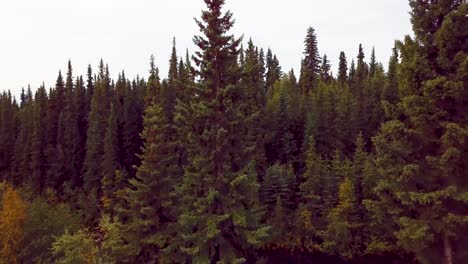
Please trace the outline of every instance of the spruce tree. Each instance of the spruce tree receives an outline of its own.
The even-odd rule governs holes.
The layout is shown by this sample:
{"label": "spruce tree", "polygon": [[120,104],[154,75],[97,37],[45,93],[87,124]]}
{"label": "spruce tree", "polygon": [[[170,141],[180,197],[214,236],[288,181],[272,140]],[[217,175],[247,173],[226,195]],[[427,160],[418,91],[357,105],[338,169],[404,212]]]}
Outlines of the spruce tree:
{"label": "spruce tree", "polygon": [[63,142],[58,142],[57,148],[62,147],[63,149],[57,152],[63,152],[64,158],[64,163],[65,175],[63,181],[68,181],[67,184],[68,188],[73,188],[76,182],[79,182],[81,165],[81,157],[82,149],[80,137],[80,132],[78,120],[78,107],[76,104],[76,87],[74,87],[74,82],[72,74],[72,68],[71,63],[69,60],[67,75],[65,85],[65,97],[64,108],[60,125],[63,129]]}
{"label": "spruce tree", "polygon": [[307,31],[307,35],[304,42],[305,43],[304,56],[305,56],[302,63],[301,74],[300,81],[299,81],[301,88],[301,93],[304,95],[317,87],[320,75],[321,59],[318,50],[317,43],[317,39],[314,27],[309,27]]}
{"label": "spruce tree", "polygon": [[277,94],[275,97],[277,96],[277,109],[275,113],[275,122],[276,130],[275,136],[273,140],[273,146],[276,151],[276,155],[275,159],[284,164],[292,161],[293,152],[297,151],[294,142],[294,136],[291,130],[292,124],[291,120],[290,101],[290,93],[288,93],[292,91],[292,84],[290,78],[284,77],[278,82],[276,86]]}
{"label": "spruce tree", "polygon": [[369,65],[369,78],[370,78],[374,77],[374,73],[375,75],[377,69],[376,69],[378,65],[376,60],[375,49],[376,48],[373,48],[371,54]]}
{"label": "spruce tree", "polygon": [[320,71],[321,80],[327,83],[331,81],[332,77],[330,70],[331,68],[330,62],[325,54],[323,57],[321,66]]}
{"label": "spruce tree", "polygon": [[339,185],[338,198],[338,204],[332,209],[328,215],[328,226],[325,235],[325,240],[323,246],[324,250],[332,254],[337,254],[346,259],[351,259],[360,254],[359,246],[355,240],[355,231],[356,225],[355,221],[356,209],[356,200],[353,182],[348,177]]}
{"label": "spruce tree", "polygon": [[265,86],[267,96],[273,92],[273,85],[280,79],[282,74],[278,59],[277,58],[275,54],[274,56],[271,50],[272,49],[268,49],[266,57],[266,81]]}
{"label": "spruce tree", "polygon": [[339,146],[340,142],[336,140],[337,132],[337,125],[336,121],[337,117],[336,106],[336,97],[333,86],[329,86],[324,83],[320,83],[316,90],[306,99],[310,100],[311,106],[307,118],[307,136],[314,136],[318,153],[322,154],[325,157],[331,157],[333,153]]}
{"label": "spruce tree", "polygon": [[180,249],[190,257],[192,261],[209,263],[251,261],[255,259],[254,246],[260,243],[266,234],[268,229],[259,225],[258,202],[258,186],[255,173],[251,168],[250,155],[247,151],[255,142],[249,142],[244,120],[250,116],[242,113],[242,98],[237,85],[240,76],[237,63],[240,40],[227,33],[234,24],[231,12],[222,13],[223,0],[205,0],[208,10],[202,12],[202,20],[197,22],[203,35],[194,37],[194,41],[199,50],[194,57],[200,79],[196,92],[197,96],[191,98],[190,107],[184,119],[188,140],[191,144],[187,146],[188,160],[181,190],[184,195],[181,199],[184,208],[179,220],[182,233],[179,237],[183,239],[185,245]]}
{"label": "spruce tree", "polygon": [[120,119],[119,143],[121,148],[121,163],[132,178],[135,174],[135,167],[140,164],[140,160],[138,156],[141,152],[142,142],[140,135],[143,125],[144,101],[138,92],[139,86],[136,82],[132,85],[124,79],[123,75],[123,102],[121,111],[122,113]]}
{"label": "spruce tree", "polygon": [[86,89],[87,101],[88,103],[86,107],[87,111],[91,110],[90,109],[90,104],[92,97],[94,93],[94,89],[95,87],[94,83],[94,79],[91,65],[88,65],[86,78]]}
{"label": "spruce tree", "polygon": [[408,37],[398,45],[402,58],[399,67],[399,83],[402,94],[401,102],[397,106],[400,116],[382,125],[379,135],[373,139],[376,146],[378,171],[382,174],[377,189],[381,203],[392,216],[392,220],[399,225],[395,234],[401,247],[416,254],[422,263],[455,263],[466,258],[466,252],[460,249],[466,246],[462,238],[467,229],[466,198],[467,194],[466,167],[467,140],[466,103],[467,88],[466,70],[467,52],[463,42],[466,36],[460,31],[466,24],[466,12],[468,5],[463,1],[435,2],[410,1],[412,20],[415,38]]}
{"label": "spruce tree", "polygon": [[364,183],[366,175],[365,174],[366,167],[368,160],[368,155],[365,151],[365,142],[362,133],[359,133],[356,142],[356,148],[353,159],[352,166],[352,172],[351,170],[352,178],[350,179],[353,183],[355,193],[354,194],[356,203],[355,207],[356,219],[354,238],[355,243],[363,245],[368,239],[368,233],[365,229],[365,224],[368,220],[368,216],[363,204],[364,199],[370,198],[365,196]]}
{"label": "spruce tree", "polygon": [[175,91],[167,91],[172,88],[163,81],[161,97],[145,111],[144,128],[142,135],[144,142],[143,152],[141,156],[142,162],[137,171],[136,178],[130,180],[131,187],[126,192],[131,217],[128,227],[128,232],[137,242],[136,247],[136,259],[145,262],[160,262],[164,263],[178,259],[182,255],[178,252],[180,244],[174,241],[174,234],[171,226],[177,222],[178,210],[175,197],[172,195],[182,176],[182,166],[178,162],[176,149],[178,137],[173,120],[175,101],[169,99]]}
{"label": "spruce tree", "polygon": [[14,147],[12,171],[8,180],[10,183],[16,186],[20,185],[26,181],[24,180],[30,178],[31,169],[30,165],[31,155],[31,144],[33,132],[33,104],[32,91],[28,85],[27,93],[22,93],[22,98],[18,115],[19,125]]}
{"label": "spruce tree", "polygon": [[53,149],[55,146],[57,138],[58,130],[59,115],[63,111],[64,107],[65,99],[65,86],[63,78],[61,71],[60,70],[56,81],[55,88],[49,92],[49,99],[50,101],[48,115],[48,129],[49,127],[48,135],[48,139],[49,149]]}
{"label": "spruce tree", "polygon": [[300,218],[298,222],[302,225],[297,232],[301,231],[306,233],[299,233],[303,240],[303,247],[311,249],[320,241],[320,230],[324,230],[326,226],[326,218],[327,208],[324,207],[326,198],[323,191],[326,179],[329,176],[327,162],[317,153],[314,139],[311,137],[308,141],[308,146],[305,172],[302,177],[303,181],[300,186],[301,203],[298,210]]}
{"label": "spruce tree", "polygon": [[264,76],[263,59],[251,40],[249,40],[247,49],[245,51],[244,63],[242,66],[242,77],[239,83],[241,87],[244,104],[243,110],[246,115],[250,115],[249,119],[245,120],[249,139],[250,142],[255,142],[255,146],[253,149],[249,150],[254,157],[253,159],[256,163],[256,167],[259,178],[261,180],[266,171],[267,165],[265,150],[265,135],[266,123],[264,119],[265,113],[266,96],[264,87],[265,85]]}
{"label": "spruce tree", "polygon": [[351,62],[349,73],[348,80],[348,86],[351,87],[353,86],[356,80],[356,71],[354,59]]}
{"label": "spruce tree", "polygon": [[367,65],[364,60],[365,59],[365,55],[363,49],[362,44],[359,44],[359,48],[357,57],[356,74],[356,86],[355,88],[357,93],[361,90],[363,89],[363,84],[367,75]]}
{"label": "spruce tree", "polygon": [[75,176],[70,183],[70,187],[73,189],[78,188],[82,186],[83,180],[81,176],[81,171],[83,164],[86,152],[85,148],[86,142],[87,133],[88,125],[88,119],[90,100],[88,97],[89,90],[92,85],[87,88],[81,75],[79,78],[76,78],[75,90],[74,101],[77,121],[78,131],[78,142],[75,154],[76,155],[74,167],[75,171]]}
{"label": "spruce tree", "polygon": [[347,83],[348,77],[348,68],[347,63],[346,56],[344,52],[340,52],[339,61],[338,75],[337,79],[340,84],[341,85],[345,85],[343,84]]}
{"label": "spruce tree", "polygon": [[150,106],[158,97],[160,93],[161,88],[160,87],[159,70],[155,65],[155,59],[154,55],[151,55],[150,60],[150,74],[148,78],[148,85],[146,94],[145,99],[146,106]]}
{"label": "spruce tree", "polygon": [[64,148],[59,146],[57,150],[60,128],[59,130],[60,120],[61,114],[64,121],[62,113],[64,111],[65,99],[65,84],[61,73],[60,71],[56,82],[55,89],[51,89],[49,93],[49,108],[47,112],[47,145],[45,151],[48,167],[46,185],[52,188],[57,188],[59,183],[59,178],[62,178],[63,174],[62,166],[64,165],[63,160],[59,161],[63,156],[63,152],[59,152]]}
{"label": "spruce tree", "polygon": [[382,95],[382,100],[385,101],[390,104],[395,104],[398,100],[399,96],[398,85],[398,78],[397,74],[398,68],[398,55],[399,57],[398,51],[396,46],[392,50],[392,55],[390,58],[388,69],[387,78],[386,84],[385,84]]}
{"label": "spruce tree", "polygon": [[297,206],[297,198],[296,194],[297,182],[291,166],[287,165],[282,165],[278,163],[267,169],[265,177],[260,188],[261,200],[264,205],[266,212],[264,217],[266,223],[272,228],[267,241],[269,247],[276,247],[288,249],[295,246],[292,231],[293,233],[294,222],[293,213]]}
{"label": "spruce tree", "polygon": [[355,109],[355,101],[348,85],[345,85],[342,89],[338,90],[336,94],[337,98],[336,99],[336,131],[337,146],[339,150],[348,155],[352,155],[354,148],[354,140],[357,134],[357,130],[354,113]]}
{"label": "spruce tree", "polygon": [[352,174],[352,164],[349,159],[344,156],[342,152],[336,150],[330,161],[330,172],[327,176],[324,181],[323,186],[324,205],[328,212],[337,205],[339,201],[339,197],[336,195],[339,191],[339,185],[348,177]]}
{"label": "spruce tree", "polygon": [[354,97],[356,105],[353,114],[355,115],[354,120],[356,123],[357,130],[363,132],[365,139],[369,138],[371,135],[368,131],[367,127],[370,119],[371,114],[369,110],[370,104],[370,99],[372,99],[368,97],[368,85],[366,81],[368,76],[368,66],[364,60],[365,56],[363,51],[362,44],[360,44],[357,58],[357,62],[353,84],[350,87]]}
{"label": "spruce tree", "polygon": [[283,206],[291,208],[294,205],[295,201],[293,200],[295,195],[294,190],[296,182],[296,178],[292,170],[292,167],[287,165],[282,165],[278,163],[268,168],[263,182],[261,188],[261,195],[262,203],[266,206],[267,212],[265,216],[266,219],[270,219],[275,215],[275,211],[277,208],[278,196],[283,204]]}
{"label": "spruce tree", "polygon": [[86,154],[83,166],[83,186],[86,193],[88,193],[87,198],[91,199],[91,204],[87,204],[85,209],[89,217],[96,217],[98,206],[98,200],[101,195],[101,186],[102,164],[104,156],[104,142],[105,134],[108,122],[108,113],[110,105],[110,78],[102,60],[101,61],[99,67],[99,74],[96,80],[95,87],[91,103],[91,108],[89,116],[89,125],[87,133],[86,150]]}
{"label": "spruce tree", "polygon": [[362,129],[362,133],[366,135],[365,140],[366,150],[370,150],[370,137],[376,134],[379,128],[381,123],[384,119],[384,108],[382,102],[382,95],[386,80],[385,72],[381,63],[377,63],[374,67],[373,75],[368,77],[366,81],[364,93],[364,97],[366,101],[364,112],[366,115],[366,126]]}
{"label": "spruce tree", "polygon": [[34,104],[34,109],[33,116],[34,120],[33,135],[31,145],[31,173],[29,181],[31,191],[36,194],[40,193],[45,185],[47,165],[47,161],[45,155],[45,151],[47,136],[46,118],[48,99],[45,87],[41,86],[35,93]]}
{"label": "spruce tree", "polygon": [[9,91],[7,92],[3,92],[0,96],[0,161],[0,178],[5,181],[11,170],[13,159],[15,140],[16,142],[17,122],[18,107],[14,99]]}
{"label": "spruce tree", "polygon": [[119,151],[118,118],[118,111],[116,108],[116,102],[111,102],[110,108],[110,112],[107,123],[107,126],[104,139],[104,154],[102,166],[102,174],[101,176],[103,197],[102,198],[103,207],[106,213],[110,212],[114,205],[112,200],[115,192],[116,171],[119,169]]}

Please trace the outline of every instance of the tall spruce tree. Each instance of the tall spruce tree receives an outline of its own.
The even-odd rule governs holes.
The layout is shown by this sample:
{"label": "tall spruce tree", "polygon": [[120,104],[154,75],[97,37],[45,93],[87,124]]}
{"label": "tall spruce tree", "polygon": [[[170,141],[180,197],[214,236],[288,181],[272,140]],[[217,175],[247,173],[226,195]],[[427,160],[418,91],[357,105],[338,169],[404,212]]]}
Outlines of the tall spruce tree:
{"label": "tall spruce tree", "polygon": [[356,126],[357,130],[363,132],[365,138],[369,138],[371,135],[367,131],[367,127],[370,117],[370,112],[368,111],[370,98],[367,97],[368,86],[366,81],[368,76],[368,66],[364,60],[365,57],[362,45],[360,43],[357,57],[357,61],[355,73],[353,82],[350,86],[352,92],[355,100],[355,108],[353,114],[355,115],[354,120],[356,122]]}
{"label": "tall spruce tree", "polygon": [[225,0],[205,0],[208,10],[202,12],[202,20],[197,23],[203,35],[194,37],[194,41],[200,50],[193,56],[198,68],[200,83],[196,91],[197,97],[192,97],[185,122],[190,145],[186,146],[188,155],[188,160],[181,190],[184,194],[181,201],[185,205],[179,221],[181,230],[180,238],[185,242],[181,250],[195,262],[213,263],[226,262],[253,261],[255,257],[254,246],[260,243],[266,235],[268,229],[259,224],[258,203],[258,186],[255,171],[249,163],[251,155],[247,150],[256,143],[249,141],[245,119],[254,113],[242,113],[243,98],[237,85],[240,75],[237,63],[240,40],[227,33],[234,24],[231,12],[223,13],[221,9]]}
{"label": "tall spruce tree", "polygon": [[[179,210],[176,198],[173,194],[180,181],[183,171],[177,155],[178,136],[174,121],[175,102],[174,98],[175,88],[163,80],[160,98],[145,110],[144,129],[142,135],[144,141],[143,152],[141,156],[142,162],[137,170],[136,177],[130,180],[130,187],[126,192],[131,217],[130,218],[127,230],[136,243],[134,259],[143,262],[149,262],[168,263],[172,261],[181,261],[180,243],[174,241],[176,237],[173,228],[177,221]],[[174,79],[170,82],[175,83],[178,80]],[[174,78],[174,74],[169,77]]]}
{"label": "tall spruce tree", "polygon": [[271,94],[273,90],[273,86],[281,77],[282,73],[280,65],[276,55],[273,55],[271,49],[268,49],[266,57],[266,81],[265,85],[266,93],[267,95]]}
{"label": "tall spruce tree", "polygon": [[288,248],[295,242],[292,238],[293,222],[293,213],[297,203],[296,191],[297,183],[296,178],[290,165],[282,165],[278,163],[268,168],[260,190],[261,190],[261,198],[266,210],[265,218],[265,222],[270,225],[272,229],[267,241],[270,246],[284,248]]}
{"label": "tall spruce tree", "polygon": [[154,55],[150,55],[150,74],[148,78],[148,85],[147,92],[145,97],[145,101],[146,105],[147,106],[151,105],[158,97],[160,93],[161,87],[160,88],[159,70],[155,65],[155,59]]}
{"label": "tall spruce tree", "polygon": [[60,184],[60,179],[63,175],[63,167],[64,163],[62,159],[64,153],[58,152],[64,148],[60,146],[58,150],[57,148],[58,140],[63,133],[59,133],[60,118],[61,114],[64,120],[62,113],[64,111],[65,97],[65,84],[61,73],[60,71],[56,82],[55,89],[50,89],[49,96],[49,108],[47,114],[47,144],[45,152],[48,166],[46,183],[47,187],[58,188]]}
{"label": "tall spruce tree", "polygon": [[352,59],[350,66],[348,80],[348,84],[351,88],[353,86],[356,80],[356,69],[354,59]]}
{"label": "tall spruce tree", "polygon": [[266,123],[264,119],[265,113],[266,96],[264,87],[265,85],[264,77],[265,71],[263,64],[263,60],[262,56],[251,40],[249,40],[247,48],[245,51],[244,62],[242,66],[242,77],[239,83],[241,87],[245,106],[242,111],[247,115],[250,115],[250,118],[245,120],[249,139],[250,142],[255,142],[255,147],[249,151],[254,155],[253,160],[255,160],[257,172],[260,180],[262,179],[268,165],[267,164],[265,150],[265,135]]}
{"label": "tall spruce tree", "polygon": [[398,83],[398,55],[399,57],[398,51],[396,46],[392,50],[392,56],[390,57],[387,75],[387,80],[383,90],[382,97],[382,99],[390,104],[395,104],[398,100],[399,96]]}
{"label": "tall spruce tree", "polygon": [[82,76],[78,77],[80,78],[76,78],[75,90],[74,101],[77,121],[78,131],[78,141],[77,148],[75,154],[76,155],[74,167],[75,171],[74,177],[70,183],[70,188],[74,189],[78,188],[82,186],[83,180],[81,176],[81,169],[82,169],[86,151],[85,147],[86,143],[87,132],[88,126],[88,116],[89,112],[90,100],[88,97],[89,89],[92,89],[92,83],[88,84],[90,86],[86,87]]}
{"label": "tall spruce tree", "polygon": [[326,197],[324,194],[323,189],[325,186],[325,181],[329,175],[327,163],[317,152],[314,140],[312,136],[308,141],[308,146],[305,172],[302,177],[303,181],[300,186],[301,203],[298,210],[299,214],[299,225],[301,225],[297,231],[304,233],[299,233],[302,239],[303,247],[313,251],[313,250],[321,239],[320,231],[326,229],[326,218],[327,208],[325,208],[325,204]]}
{"label": "tall spruce tree", "polygon": [[345,53],[344,52],[340,52],[339,60],[339,64],[338,73],[337,79],[340,84],[341,85],[345,85],[343,84],[347,83],[348,77],[348,67]]}
{"label": "tall spruce tree", "polygon": [[399,66],[399,81],[402,93],[401,102],[397,105],[400,116],[384,124],[378,136],[374,138],[377,155],[377,166],[381,176],[377,190],[382,204],[391,215],[399,227],[395,234],[401,247],[416,254],[422,263],[456,263],[467,258],[466,252],[460,249],[466,247],[463,237],[467,230],[467,183],[466,179],[467,139],[466,99],[468,86],[466,75],[467,64],[466,35],[462,29],[466,27],[468,4],[464,1],[410,1],[412,20],[415,38],[407,36],[403,42],[399,44],[402,60]]}
{"label": "tall spruce tree", "polygon": [[74,82],[73,78],[71,61],[69,61],[67,75],[65,85],[65,103],[60,126],[63,128],[63,142],[58,142],[57,148],[62,147],[63,149],[56,152],[63,152],[64,158],[63,162],[64,162],[65,175],[63,181],[66,182],[68,188],[73,188],[76,182],[79,182],[81,165],[81,159],[82,149],[80,137],[80,132],[78,118],[79,118],[78,111],[79,111],[76,99],[77,94],[76,91],[77,87],[74,87]]}
{"label": "tall spruce tree", "polygon": [[88,102],[87,109],[89,112],[91,99],[94,92],[94,78],[91,65],[88,65],[86,79],[86,91]]}
{"label": "tall spruce tree", "polygon": [[318,50],[316,33],[314,27],[309,27],[307,31],[307,35],[304,42],[305,44],[304,54],[304,58],[302,64],[300,80],[301,93],[306,94],[310,91],[317,87],[320,75],[321,59]]}
{"label": "tall spruce tree", "polygon": [[352,155],[354,148],[354,139],[357,134],[357,130],[354,113],[355,109],[355,100],[352,94],[348,85],[345,85],[342,89],[338,90],[336,94],[337,98],[336,99],[336,132],[337,146],[339,150],[348,155]]}
{"label": "tall spruce tree", "polygon": [[17,113],[18,107],[13,97],[9,91],[7,92],[3,92],[0,96],[0,161],[0,177],[3,181],[7,179],[12,167],[13,157],[14,151],[15,151],[14,147],[16,139],[17,125]]}
{"label": "tall spruce tree", "polygon": [[45,155],[45,150],[47,137],[46,133],[47,133],[46,119],[48,99],[46,90],[44,86],[42,86],[36,90],[34,101],[35,101],[34,108],[34,114],[33,112],[34,120],[33,135],[31,145],[31,173],[29,182],[31,191],[35,194],[37,194],[41,192],[45,184],[47,168],[47,161]]}
{"label": "tall spruce tree", "polygon": [[[138,184],[134,181],[131,182],[143,196],[148,189],[141,189],[142,186],[149,185],[149,190],[159,190],[159,196],[154,198],[159,201],[149,200],[142,205],[150,207],[156,205],[155,212],[149,211],[143,215],[151,219],[152,213],[156,221],[148,222],[148,226],[144,227],[148,232],[142,235],[148,237],[148,243],[142,245],[144,250],[153,247],[159,251],[157,257],[161,262],[170,262],[181,257],[179,245],[175,240],[177,232],[176,221],[180,213],[178,205],[178,198],[174,195],[176,187],[180,185],[185,163],[185,153],[175,123],[177,96],[185,97],[182,91],[177,59],[176,44],[174,38],[171,57],[169,61],[169,66],[168,78],[161,83],[161,96],[151,108],[147,110],[145,117],[146,132],[145,151],[142,155],[142,164],[138,169],[138,175],[143,182]],[[150,226],[159,228],[151,230]],[[183,74],[189,71],[184,69]]]}
{"label": "tall spruce tree", "polygon": [[18,115],[18,122],[19,120],[18,130],[14,146],[13,161],[12,171],[8,180],[11,184],[20,185],[25,182],[26,179],[30,178],[31,169],[30,165],[31,153],[31,143],[33,132],[33,127],[34,123],[32,114],[33,112],[33,103],[32,92],[29,86],[26,92],[22,91],[22,98]]}
{"label": "tall spruce tree", "polygon": [[332,77],[330,70],[331,68],[330,62],[325,54],[323,57],[321,66],[320,71],[321,80],[322,80],[327,83],[331,81]]}
{"label": "tall spruce tree", "polygon": [[323,244],[325,251],[333,254],[337,254],[346,259],[351,259],[360,254],[359,245],[355,239],[356,219],[356,211],[357,203],[355,195],[354,185],[350,179],[346,178],[339,186],[338,197],[338,203],[335,207],[331,209],[328,215],[328,226],[325,235],[325,240]]}
{"label": "tall spruce tree", "polygon": [[109,115],[104,140],[104,154],[102,166],[102,174],[100,178],[102,185],[102,194],[103,196],[101,200],[103,204],[104,211],[108,213],[112,210],[115,205],[113,202],[113,198],[117,190],[115,188],[116,177],[116,173],[120,166],[119,161],[120,153],[119,145],[118,112],[116,108],[116,101],[111,102]]}
{"label": "tall spruce tree", "polygon": [[144,99],[142,95],[139,91],[142,85],[141,83],[136,82],[132,85],[122,76],[123,88],[123,100],[121,112],[122,112],[120,119],[120,129],[119,134],[121,149],[121,162],[126,171],[128,172],[131,177],[135,176],[135,167],[140,164],[140,160],[138,156],[141,152],[142,142],[140,135],[143,128]]}
{"label": "tall spruce tree", "polygon": [[314,92],[306,99],[311,100],[312,105],[308,114],[307,121],[307,136],[314,136],[318,152],[325,157],[331,157],[333,153],[339,146],[340,142],[336,140],[337,130],[337,126],[335,121],[337,117],[335,102],[335,94],[332,88],[324,83],[321,83]]}
{"label": "tall spruce tree", "polygon": [[99,66],[99,73],[97,77],[91,103],[91,109],[89,115],[89,125],[87,133],[86,150],[86,154],[83,166],[83,186],[86,193],[88,194],[86,198],[91,200],[87,202],[85,210],[89,217],[96,217],[99,204],[98,202],[101,195],[101,186],[102,164],[104,157],[104,140],[108,123],[108,116],[110,105],[110,96],[111,94],[110,79],[108,71],[104,66],[102,59]]}
{"label": "tall spruce tree", "polygon": [[375,52],[375,48],[373,48],[371,54],[369,65],[369,77],[372,78],[376,72],[378,64],[377,64]]}

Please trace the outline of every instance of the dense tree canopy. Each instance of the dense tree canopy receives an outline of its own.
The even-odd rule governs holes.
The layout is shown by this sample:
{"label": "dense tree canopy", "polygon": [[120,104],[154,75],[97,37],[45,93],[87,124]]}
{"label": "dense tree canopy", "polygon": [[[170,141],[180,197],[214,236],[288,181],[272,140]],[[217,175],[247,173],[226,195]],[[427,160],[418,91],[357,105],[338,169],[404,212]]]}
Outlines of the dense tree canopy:
{"label": "dense tree canopy", "polygon": [[[300,72],[283,71],[275,54],[231,33],[234,26],[233,13],[223,10],[225,0],[205,0],[206,7],[197,23],[200,33],[193,38],[198,50],[191,57],[188,51],[180,58],[174,38],[167,77],[160,78],[155,56],[150,57],[148,78],[128,79],[123,70],[114,80],[102,59],[95,74],[89,65],[85,77],[75,73],[70,60],[65,75],[60,72],[53,88],[23,89],[18,100],[7,90],[0,95],[0,263],[391,263],[467,263],[468,205],[467,161],[468,157],[468,4],[461,0],[429,1],[409,0],[414,34],[396,42],[387,68],[378,61],[378,50],[366,55],[360,44],[354,57],[341,51],[338,63],[319,53],[316,30],[312,27],[307,28]],[[338,66],[336,76],[330,71],[334,62]]]}

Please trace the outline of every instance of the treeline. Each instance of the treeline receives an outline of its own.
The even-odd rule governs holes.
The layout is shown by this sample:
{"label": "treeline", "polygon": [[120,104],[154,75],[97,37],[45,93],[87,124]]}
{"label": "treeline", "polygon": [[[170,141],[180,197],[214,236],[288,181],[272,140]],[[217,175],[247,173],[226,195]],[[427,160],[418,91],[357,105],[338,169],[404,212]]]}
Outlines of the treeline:
{"label": "treeline", "polygon": [[0,168],[2,203],[0,214],[0,263],[285,263],[350,262],[363,263],[461,263],[467,260],[468,208],[468,117],[468,42],[468,5],[461,0],[441,1],[409,0],[415,36],[396,42],[386,71],[373,50],[367,60],[360,44],[355,60],[340,54],[338,73],[334,77],[327,55],[319,55],[316,34],[312,27],[308,29],[299,77],[292,71],[284,72],[272,51],[259,48],[250,40],[243,46],[243,40],[228,34],[233,25],[232,13],[221,10],[225,0],[205,0],[207,7],[198,23],[201,34],[193,39],[199,50],[193,55],[178,56],[174,42],[167,78],[161,81],[154,57],[150,59],[150,74],[147,80],[138,77],[131,81],[122,71],[115,80],[110,77],[108,68],[102,60],[95,74],[89,65],[87,76],[75,76],[70,61],[65,76],[59,72],[55,87],[23,90],[18,102],[8,91],[0,95]]}

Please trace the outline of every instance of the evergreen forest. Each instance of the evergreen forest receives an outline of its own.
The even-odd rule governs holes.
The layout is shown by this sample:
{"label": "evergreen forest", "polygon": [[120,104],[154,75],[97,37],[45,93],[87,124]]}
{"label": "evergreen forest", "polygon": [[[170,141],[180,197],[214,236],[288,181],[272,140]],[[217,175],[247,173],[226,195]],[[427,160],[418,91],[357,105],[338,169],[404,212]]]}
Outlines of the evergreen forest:
{"label": "evergreen forest", "polygon": [[[365,55],[362,46],[356,47],[356,54],[340,53],[337,73],[331,73],[331,63],[325,54],[320,54],[314,27],[304,29],[304,44],[300,72],[283,69],[273,50],[257,46],[253,41],[232,35],[234,15],[224,8],[224,0],[204,0],[206,7],[195,21],[200,29],[193,38],[197,50],[192,54],[177,54],[175,38],[169,63],[150,56],[148,78],[128,78],[123,70],[117,77],[110,77],[108,65],[102,60],[83,75],[74,72],[70,60],[66,71],[59,72],[54,87],[26,87],[17,99],[9,90],[0,93],[0,264],[32,263],[94,264],[101,263],[313,263],[386,263],[457,264],[468,263],[468,3],[464,0],[409,0],[413,34],[395,42],[388,66],[379,62],[374,52]],[[157,64],[170,64],[167,78],[161,79]]]}

